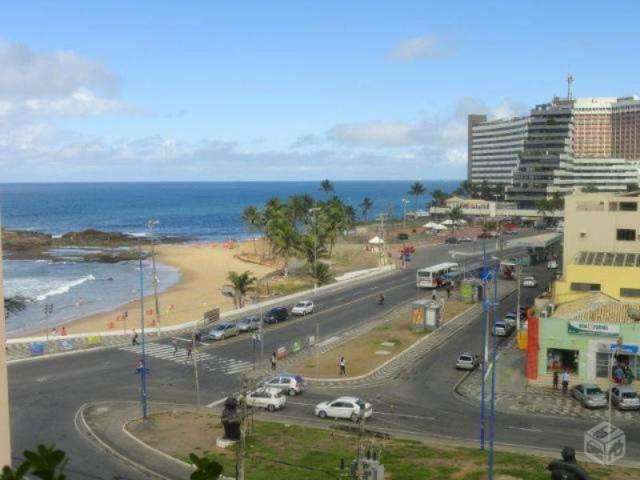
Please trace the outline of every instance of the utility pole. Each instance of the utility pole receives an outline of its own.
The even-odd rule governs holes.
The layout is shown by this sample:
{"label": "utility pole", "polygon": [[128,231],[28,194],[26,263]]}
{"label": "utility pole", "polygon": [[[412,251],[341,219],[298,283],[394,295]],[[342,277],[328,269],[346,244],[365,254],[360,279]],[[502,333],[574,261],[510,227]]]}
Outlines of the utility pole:
{"label": "utility pole", "polygon": [[486,251],[486,242],[483,238],[483,269],[482,267],[483,275],[482,282],[483,292],[483,296],[482,300],[483,304],[482,330],[483,334],[483,352],[481,374],[481,393],[480,416],[480,449],[484,451],[485,445],[485,379],[488,362],[488,334],[487,330],[489,325],[488,318],[488,282],[486,277],[488,270]]}
{"label": "utility pole", "polygon": [[365,422],[365,418],[364,403],[360,405],[359,420],[358,445],[357,451],[356,470],[356,480],[366,480],[364,468],[364,463],[365,451],[364,444]]}
{"label": "utility pole", "polygon": [[195,384],[196,396],[197,409],[200,410],[201,406],[200,395],[200,391],[198,369],[198,365],[197,361],[198,353],[196,338],[197,328],[197,324],[195,324],[192,333],[192,358],[194,373],[194,380]]}
{"label": "utility pole", "polygon": [[406,209],[407,205],[409,202],[406,198],[402,198],[403,210],[403,231],[406,227]]}
{"label": "utility pole", "polygon": [[[496,336],[492,334],[492,360],[491,383],[491,404],[490,408],[489,437],[488,477],[488,480],[493,480],[494,454],[495,428],[495,411],[496,389],[496,357],[497,343]],[[498,312],[498,280],[499,264],[500,260],[498,258],[498,264],[494,273],[494,298],[492,312],[492,325],[495,325]]]}
{"label": "utility pole", "polygon": [[516,320],[516,336],[519,343],[520,338],[521,324],[521,314],[520,310],[521,306],[521,274],[522,266],[519,258],[516,267],[516,271],[517,293]]}
{"label": "utility pole", "polygon": [[245,480],[245,473],[246,427],[247,410],[246,399],[248,392],[247,378],[243,375],[242,384],[241,407],[240,430],[240,438],[238,443],[238,447],[236,451],[236,480]]}
{"label": "utility pole", "polygon": [[151,234],[151,246],[152,268],[152,273],[153,277],[152,282],[154,291],[155,311],[156,321],[158,333],[159,335],[161,326],[160,319],[159,303],[158,288],[158,281],[156,265],[155,248],[155,240],[153,228],[160,223],[158,220],[148,220],[148,228]]}
{"label": "utility pole", "polygon": [[[5,316],[3,286],[3,282],[2,261],[0,260],[0,305],[2,308],[0,314],[0,467],[7,466],[11,466],[11,448],[10,425],[7,369],[5,344],[6,346],[5,331]],[[0,259],[2,258],[2,244],[0,239]]]}

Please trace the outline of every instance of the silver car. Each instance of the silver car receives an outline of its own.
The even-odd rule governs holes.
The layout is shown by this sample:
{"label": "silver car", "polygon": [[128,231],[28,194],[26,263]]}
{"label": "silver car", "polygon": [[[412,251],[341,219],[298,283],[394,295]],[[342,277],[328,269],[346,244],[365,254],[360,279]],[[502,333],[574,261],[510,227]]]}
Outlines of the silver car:
{"label": "silver car", "polygon": [[238,321],[237,326],[239,332],[248,332],[256,330],[260,328],[261,321],[259,317],[255,316],[250,316],[242,319]]}
{"label": "silver car", "polygon": [[264,382],[263,386],[270,388],[275,388],[279,389],[288,395],[293,396],[302,393],[306,388],[304,378],[298,375],[283,373]]}
{"label": "silver car", "polygon": [[575,386],[572,390],[572,395],[577,400],[586,408],[593,408],[606,407],[608,403],[605,393],[595,384],[582,384]]}
{"label": "silver car", "polygon": [[468,353],[461,353],[458,357],[456,361],[456,369],[469,370],[474,370],[479,364],[479,360],[478,356]]}
{"label": "silver car", "polygon": [[208,333],[207,338],[213,340],[222,340],[229,337],[238,335],[239,333],[237,326],[233,323],[228,323],[224,322],[226,323],[221,323],[213,327]]}
{"label": "silver car", "polygon": [[612,403],[622,410],[635,410],[640,409],[640,400],[634,388],[630,386],[616,386],[611,389]]}

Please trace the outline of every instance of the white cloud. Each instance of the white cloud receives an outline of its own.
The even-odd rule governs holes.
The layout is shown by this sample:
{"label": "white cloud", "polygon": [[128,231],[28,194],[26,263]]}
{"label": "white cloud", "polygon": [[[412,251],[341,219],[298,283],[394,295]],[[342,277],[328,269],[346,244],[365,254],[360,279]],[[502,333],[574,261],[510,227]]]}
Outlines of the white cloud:
{"label": "white cloud", "polygon": [[390,59],[401,62],[407,62],[422,59],[431,59],[442,58],[448,56],[452,53],[452,48],[447,46],[442,45],[440,41],[434,36],[429,35],[425,36],[412,38],[402,41],[392,48],[388,55]]}
{"label": "white cloud", "polygon": [[63,96],[71,94],[83,87],[113,93],[117,87],[117,77],[106,68],[100,64],[80,56],[73,52],[67,51],[48,53],[37,52],[25,45],[18,43],[11,43],[5,40],[0,40],[0,91],[3,96],[28,98],[46,96]]}
{"label": "white cloud", "polygon": [[106,98],[102,98],[86,88],[82,87],[66,96],[58,98],[33,98],[25,101],[24,105],[28,111],[36,115],[41,115],[57,117],[64,117],[75,116],[79,117],[92,116],[96,116],[119,113],[130,113],[135,110],[118,100]]}
{"label": "white cloud", "polygon": [[366,123],[352,124],[338,124],[327,132],[327,136],[334,141],[341,143],[359,145],[386,146],[404,146],[417,144],[415,136],[417,130],[415,126],[402,122],[394,122],[375,121]]}

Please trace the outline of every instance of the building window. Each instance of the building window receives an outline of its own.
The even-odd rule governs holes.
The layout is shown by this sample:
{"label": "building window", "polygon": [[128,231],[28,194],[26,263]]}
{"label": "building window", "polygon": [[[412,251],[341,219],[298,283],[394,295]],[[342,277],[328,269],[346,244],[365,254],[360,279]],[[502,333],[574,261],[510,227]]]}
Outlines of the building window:
{"label": "building window", "polygon": [[622,211],[637,211],[637,202],[620,202],[619,205],[619,210]]}
{"label": "building window", "polygon": [[609,368],[610,354],[606,353],[596,353],[596,378],[608,378],[609,374]]}
{"label": "building window", "polygon": [[636,239],[636,231],[632,229],[617,229],[617,240],[620,241],[635,241]]}
{"label": "building window", "polygon": [[640,297],[640,289],[634,288],[620,288],[620,296],[623,297],[633,297],[637,298]]}
{"label": "building window", "polygon": [[588,283],[572,282],[571,285],[571,290],[574,291],[580,292],[599,291],[601,290],[601,286],[600,284],[592,283]]}
{"label": "building window", "polygon": [[575,350],[553,348],[547,349],[547,372],[550,373],[555,371],[559,372],[567,370],[571,373],[576,374],[578,373],[578,365],[579,351]]}

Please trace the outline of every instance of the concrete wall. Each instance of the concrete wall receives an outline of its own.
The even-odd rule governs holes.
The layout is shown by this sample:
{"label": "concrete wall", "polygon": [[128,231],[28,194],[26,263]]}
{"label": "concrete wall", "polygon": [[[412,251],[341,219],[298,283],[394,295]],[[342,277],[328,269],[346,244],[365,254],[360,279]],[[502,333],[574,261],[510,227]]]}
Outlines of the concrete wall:
{"label": "concrete wall", "polygon": [[640,235],[640,211],[613,211],[609,208],[611,203],[628,202],[639,202],[640,198],[636,196],[627,196],[619,194],[591,193],[575,193],[565,197],[564,255],[564,271],[567,272],[567,264],[571,262],[579,251],[594,251],[624,253],[640,253],[640,240],[632,241],[617,241],[616,236],[618,228],[633,229]]}
{"label": "concrete wall", "polygon": [[571,290],[571,282],[588,283],[596,283],[601,285],[601,292],[616,299],[628,302],[640,302],[640,298],[628,297],[620,297],[620,288],[640,288],[640,268],[636,267],[611,267],[580,265],[569,264],[565,266],[562,279],[555,282],[553,289],[554,304],[559,304],[574,300],[585,296],[593,292],[576,292]]}

